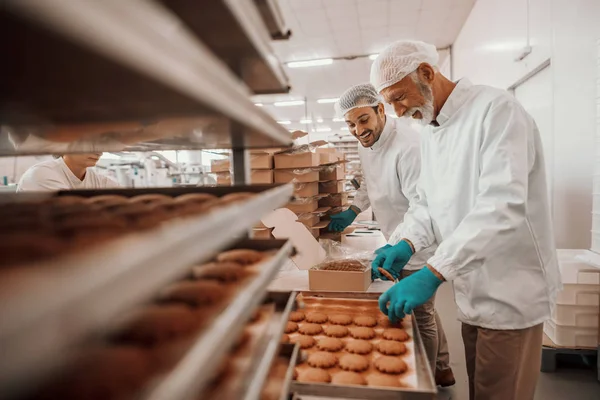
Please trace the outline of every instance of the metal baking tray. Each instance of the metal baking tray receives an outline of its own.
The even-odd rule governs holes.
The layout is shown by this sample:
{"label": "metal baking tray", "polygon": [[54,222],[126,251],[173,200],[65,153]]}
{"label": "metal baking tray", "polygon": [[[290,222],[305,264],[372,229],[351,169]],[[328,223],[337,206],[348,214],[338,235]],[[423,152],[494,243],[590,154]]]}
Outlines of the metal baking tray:
{"label": "metal baking tray", "polygon": [[[354,399],[403,400],[414,400],[435,399],[437,390],[427,359],[426,353],[413,315],[411,314],[416,363],[417,389],[403,388],[393,389],[373,388],[358,386],[343,386],[328,384],[310,384],[293,381],[291,385],[291,391],[300,398],[304,395],[309,396]],[[354,292],[299,292],[305,297],[337,298],[348,299],[360,299],[377,300],[380,294],[376,293]]]}
{"label": "metal baking tray", "polygon": [[[186,274],[190,265],[207,260],[220,250],[235,242],[265,214],[279,204],[285,204],[292,195],[293,185],[278,186],[250,186],[199,188],[132,189],[93,191],[65,191],[58,194],[88,196],[104,194],[119,194],[127,196],[150,193],[173,195],[196,192],[213,193],[219,195],[241,191],[260,192],[258,196],[220,209],[216,212],[170,222],[149,231],[125,236],[76,254],[37,264],[42,279],[24,281],[17,293],[0,295],[0,347],[4,348],[0,366],[0,397],[28,389],[36,382],[61,364],[69,355],[68,350],[82,342],[89,333],[108,324],[119,312],[152,296],[157,288]],[[252,287],[242,296],[236,307],[245,309],[247,300],[250,304],[258,304],[269,282],[291,249],[291,244],[287,244]],[[14,200],[49,197],[47,193],[23,195],[18,194],[0,195],[0,200]],[[233,324],[230,314],[224,314],[223,323]],[[224,332],[228,326],[220,326]],[[238,309],[236,313],[244,314]]]}

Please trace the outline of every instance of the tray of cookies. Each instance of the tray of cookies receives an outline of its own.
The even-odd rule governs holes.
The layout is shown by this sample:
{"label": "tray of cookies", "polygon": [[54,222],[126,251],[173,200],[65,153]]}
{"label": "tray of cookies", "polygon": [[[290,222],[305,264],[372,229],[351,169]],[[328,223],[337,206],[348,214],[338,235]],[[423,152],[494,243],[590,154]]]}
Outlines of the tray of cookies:
{"label": "tray of cookies", "polygon": [[300,350],[299,346],[288,343],[283,343],[276,358],[273,362],[269,371],[260,395],[260,400],[286,400],[289,398],[291,382],[295,377],[295,366],[299,356]]}
{"label": "tray of cookies", "polygon": [[435,398],[436,389],[414,318],[409,316],[395,326],[378,310],[377,293],[347,292],[303,292],[297,296],[304,308],[291,313],[283,339],[298,344],[304,355],[294,370],[297,375],[291,386],[291,390],[301,395],[322,396],[341,398],[416,399],[428,399]]}
{"label": "tray of cookies", "polygon": [[[70,349],[94,330],[107,324],[124,310],[148,299],[161,287],[190,273],[190,265],[203,262],[240,238],[263,215],[271,211],[275,205],[287,202],[293,191],[292,185],[264,185],[258,186],[180,188],[126,189],[60,192],[56,195],[47,193],[0,196],[0,250],[4,255],[0,263],[0,314],[3,322],[0,331],[0,343],[6,351],[0,361],[0,393],[29,389],[32,382],[45,376],[64,360]],[[211,269],[206,267],[201,273],[214,282]],[[269,264],[269,271],[275,272],[278,266]]]}

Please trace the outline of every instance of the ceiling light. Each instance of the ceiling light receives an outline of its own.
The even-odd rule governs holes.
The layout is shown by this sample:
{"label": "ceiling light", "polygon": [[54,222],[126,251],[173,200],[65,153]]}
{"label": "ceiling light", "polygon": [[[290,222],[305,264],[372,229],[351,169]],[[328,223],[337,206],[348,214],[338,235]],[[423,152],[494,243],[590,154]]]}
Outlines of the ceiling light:
{"label": "ceiling light", "polygon": [[312,120],[310,119],[301,119],[300,122],[302,124],[311,124],[312,122]]}
{"label": "ceiling light", "polygon": [[292,100],[290,101],[279,101],[272,104],[277,107],[293,106],[302,105],[304,104],[304,100]]}
{"label": "ceiling light", "polygon": [[318,123],[322,123],[323,121],[323,119],[322,118],[318,118],[317,121]]}
{"label": "ceiling light", "polygon": [[318,98],[317,103],[321,104],[334,103],[340,98],[325,98],[323,99],[319,99]]}
{"label": "ceiling light", "polygon": [[313,60],[303,61],[288,62],[286,65],[291,68],[296,68],[309,67],[316,66],[329,65],[333,63],[333,59],[331,58],[328,58],[324,59],[317,59]]}
{"label": "ceiling light", "polygon": [[333,118],[333,122],[344,122],[346,121],[342,118]]}
{"label": "ceiling light", "polygon": [[343,127],[339,129],[343,131],[348,131],[349,130],[348,127]]}
{"label": "ceiling light", "polygon": [[330,132],[333,130],[329,127],[320,127],[316,129],[316,132]]}
{"label": "ceiling light", "polygon": [[259,107],[263,107],[263,103],[254,103],[254,105]]}
{"label": "ceiling light", "polygon": [[371,60],[375,60],[378,56],[378,54],[371,54],[370,56],[369,54],[369,59]]}
{"label": "ceiling light", "polygon": [[287,120],[282,120],[284,121],[278,121],[276,122],[282,125],[287,125],[291,124],[291,121]]}

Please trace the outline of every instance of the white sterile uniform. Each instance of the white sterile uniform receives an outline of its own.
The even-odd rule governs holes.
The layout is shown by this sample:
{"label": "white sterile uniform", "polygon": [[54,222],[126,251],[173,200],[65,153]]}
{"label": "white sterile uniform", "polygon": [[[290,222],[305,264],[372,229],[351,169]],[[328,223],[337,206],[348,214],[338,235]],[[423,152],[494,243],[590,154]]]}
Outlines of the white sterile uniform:
{"label": "white sterile uniform", "polygon": [[[412,129],[406,122],[388,117],[385,126],[378,140],[372,147],[368,148],[359,145],[359,155],[363,172],[363,182],[355,196],[353,204],[362,210],[366,209],[371,206],[383,234],[387,240],[396,228],[403,220],[405,214],[409,208],[409,203],[415,199],[417,182],[419,178],[421,166],[420,161],[419,133]],[[435,247],[417,253],[406,266],[406,270],[417,270],[422,268],[433,253]]]}
{"label": "white sterile uniform", "polygon": [[20,180],[18,186],[17,191],[51,191],[81,189],[99,189],[118,188],[121,186],[117,182],[105,176],[99,174],[92,168],[87,168],[84,179],[82,180],[75,176],[61,157],[61,158],[51,160],[39,163],[33,166],[26,171]]}
{"label": "white sterile uniform", "polygon": [[533,119],[511,95],[504,91],[486,86],[475,86],[463,78],[454,89],[437,117],[438,127],[429,126],[421,133],[422,166],[421,178],[417,191],[419,195],[389,241],[393,245],[403,238],[411,240],[417,250],[438,241],[439,246],[428,262],[447,279],[453,281],[459,320],[468,324],[491,329],[522,329],[540,324],[550,317],[557,291],[561,286],[549,207],[544,158],[539,132]]}

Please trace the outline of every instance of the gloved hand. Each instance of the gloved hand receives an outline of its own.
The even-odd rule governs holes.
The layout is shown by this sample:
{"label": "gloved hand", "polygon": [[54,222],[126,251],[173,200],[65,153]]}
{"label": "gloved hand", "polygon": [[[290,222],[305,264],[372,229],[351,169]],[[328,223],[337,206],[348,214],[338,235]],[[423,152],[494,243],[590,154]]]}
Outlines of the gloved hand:
{"label": "gloved hand", "polygon": [[337,214],[331,215],[331,221],[328,226],[329,231],[333,231],[340,232],[342,231],[354,221],[358,214],[350,208],[346,210]]}
{"label": "gloved hand", "polygon": [[396,323],[402,319],[406,314],[410,314],[414,308],[423,304],[433,296],[443,281],[438,278],[427,266],[417,272],[403,279],[394,285],[379,297],[379,307],[382,312],[387,315],[389,319],[392,323]]}
{"label": "gloved hand", "polygon": [[388,280],[379,273],[378,268],[382,268],[389,272],[397,280],[401,271],[410,259],[414,253],[409,243],[403,240],[394,246],[387,245],[375,251],[377,256],[372,263],[372,277],[376,275],[379,279]]}
{"label": "gloved hand", "polygon": [[[373,264],[372,267],[372,272],[371,276],[372,280],[378,279],[385,280],[386,278],[379,272],[377,268],[373,268]],[[386,249],[387,249],[393,246],[387,244],[386,245],[379,248],[375,250],[374,254],[377,255],[379,254]]]}

